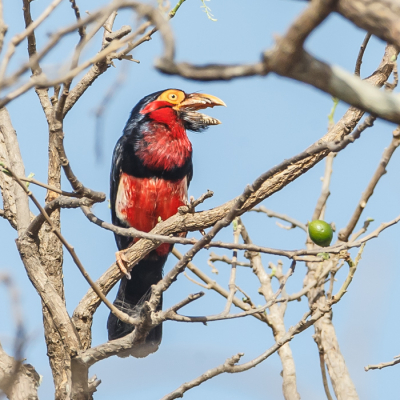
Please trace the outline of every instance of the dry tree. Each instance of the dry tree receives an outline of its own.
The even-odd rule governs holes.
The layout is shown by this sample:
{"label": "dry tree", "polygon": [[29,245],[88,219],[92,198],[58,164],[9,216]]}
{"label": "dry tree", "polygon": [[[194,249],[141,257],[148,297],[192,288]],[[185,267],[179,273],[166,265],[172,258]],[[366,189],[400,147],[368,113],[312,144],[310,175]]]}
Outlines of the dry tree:
{"label": "dry tree", "polygon": [[[332,311],[351,286],[365,245],[400,221],[400,215],[367,233],[371,220],[366,219],[361,229],[356,231],[357,225],[400,140],[399,128],[394,129],[393,136],[348,223],[338,231],[338,242],[322,249],[308,238],[307,222],[270,210],[259,204],[305,174],[323,159],[326,163],[322,189],[310,220],[324,219],[329,195],[334,157],[357,140],[378,119],[400,124],[400,100],[393,92],[398,82],[396,61],[400,44],[400,5],[395,1],[314,0],[308,3],[282,36],[276,38],[274,46],[262,52],[260,60],[252,64],[223,65],[217,64],[199,65],[175,62],[175,43],[169,20],[178,15],[185,0],[181,0],[169,11],[164,1],[155,6],[143,2],[115,0],[85,15],[74,0],[69,1],[77,21],[64,27],[61,20],[39,47],[36,42],[36,35],[47,21],[54,17],[62,0],[48,1],[41,14],[32,19],[32,10],[37,4],[23,0],[24,29],[9,39],[0,1],[0,184],[2,199],[0,215],[17,233],[16,248],[31,282],[41,299],[45,339],[54,382],[56,399],[91,399],[100,383],[96,376],[89,378],[89,367],[111,356],[122,355],[141,345],[151,329],[165,321],[172,321],[203,324],[241,318],[253,318],[271,329],[275,343],[262,353],[248,362],[241,362],[242,353],[237,354],[169,393],[163,399],[181,398],[185,392],[220,374],[243,372],[258,365],[275,353],[279,355],[282,366],[282,391],[285,399],[299,399],[295,360],[289,342],[305,331],[312,332],[319,356],[323,385],[328,399],[332,399],[328,376],[337,399],[357,399],[358,395],[341,352],[334,327]],[[328,132],[303,151],[287,159],[253,179],[253,183],[237,191],[237,197],[211,209],[196,211],[200,204],[206,209],[210,191],[180,209],[176,215],[160,223],[149,233],[117,227],[99,218],[93,205],[106,201],[106,195],[86,186],[79,177],[82,173],[70,163],[68,156],[73,150],[64,143],[66,118],[81,97],[113,65],[121,70],[123,62],[137,62],[130,53],[135,49],[146,44],[154,34],[162,39],[162,52],[154,67],[165,74],[179,76],[194,81],[226,81],[252,76],[275,74],[308,84],[350,105],[338,122],[331,121]],[[178,261],[153,288],[138,317],[132,317],[114,307],[106,296],[120,279],[121,274],[116,264],[101,266],[101,276],[95,281],[88,273],[72,244],[74,238],[66,238],[61,231],[60,211],[65,208],[74,209],[99,228],[138,239],[123,255],[130,269],[162,243],[184,244],[185,254],[172,250]],[[48,126],[48,180],[44,183],[26,175],[20,147],[7,107],[24,94],[35,90]],[[307,38],[332,13],[337,13],[368,33],[356,61],[355,74],[318,60],[303,48]],[[40,378],[34,367],[23,362],[21,350],[26,345],[20,327],[14,359],[0,347],[0,387],[9,399],[36,399]],[[250,213],[277,219],[282,228],[302,230],[305,246],[296,250],[271,248],[252,242],[250,229],[246,229],[246,219]],[[161,294],[172,290],[173,284],[182,273],[194,284],[226,298],[224,307],[213,314],[188,316],[183,309],[205,295],[203,291],[188,296],[169,308],[157,312]],[[135,331],[122,338],[92,347],[92,323],[94,314],[102,302],[120,319],[135,326]],[[63,255],[66,250],[91,287],[72,313],[67,312],[63,276]],[[374,73],[360,80],[360,65],[371,34],[388,43],[383,56]],[[192,261],[198,252],[216,248],[223,249],[223,253],[210,252],[209,263],[214,269],[217,262],[227,264],[230,271],[228,282],[217,282]],[[46,58],[64,39],[77,33],[72,56],[66,59],[55,75],[47,73]],[[242,286],[237,273],[240,267],[257,277],[256,291],[264,297],[262,306]],[[290,329],[285,326],[285,312],[300,298],[306,299],[307,310]],[[288,293],[287,284],[294,274],[302,274],[303,284],[296,293]],[[138,26],[119,25],[117,14],[122,11],[132,13]],[[218,233],[229,226],[233,226],[233,240],[225,242],[215,240]],[[31,189],[35,185],[47,190],[46,201],[40,202]],[[15,54],[27,43],[28,51],[23,62],[14,63]],[[286,261],[266,264],[261,255],[279,256]],[[100,48],[88,56],[86,50],[100,37]],[[181,237],[178,232],[203,232],[199,238]],[[370,366],[365,369],[382,368],[400,362],[397,357],[393,362]],[[210,19],[214,18],[204,0],[203,7]],[[338,272],[346,269],[345,277],[336,280]],[[101,117],[108,103],[104,102],[98,113]],[[10,282],[5,274],[1,281]],[[62,175],[67,181],[61,185]]]}

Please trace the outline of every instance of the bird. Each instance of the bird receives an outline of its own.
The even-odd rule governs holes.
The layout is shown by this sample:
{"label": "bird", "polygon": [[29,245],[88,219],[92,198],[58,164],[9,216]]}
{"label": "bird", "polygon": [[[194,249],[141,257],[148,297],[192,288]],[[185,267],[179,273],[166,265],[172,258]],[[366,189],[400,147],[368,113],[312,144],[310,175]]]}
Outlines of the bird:
{"label": "bird", "polygon": [[[179,207],[188,204],[188,188],[193,175],[192,145],[185,131],[201,132],[213,125],[221,124],[219,120],[198,112],[198,110],[216,106],[227,106],[222,100],[214,96],[201,93],[188,94],[178,89],[167,89],[150,94],[140,100],[132,110],[121,137],[116,144],[113,154],[110,181],[110,200],[112,223],[117,226],[127,228],[132,227],[145,232],[152,230],[160,220],[164,221],[177,212]],[[167,243],[163,243],[144,258],[127,274],[121,253],[138,240],[115,233],[115,239],[119,251],[116,254],[117,264],[125,275],[121,280],[119,288],[114,304],[117,308],[131,316],[139,315],[143,302],[149,299],[151,287],[162,279],[164,265],[173,246]],[[158,349],[162,336],[161,323],[150,331],[144,343],[131,353],[136,357],[144,357]],[[112,340],[120,338],[132,332],[136,328],[119,320],[114,314],[110,313],[107,323],[108,339]],[[158,310],[163,306],[161,298]]]}

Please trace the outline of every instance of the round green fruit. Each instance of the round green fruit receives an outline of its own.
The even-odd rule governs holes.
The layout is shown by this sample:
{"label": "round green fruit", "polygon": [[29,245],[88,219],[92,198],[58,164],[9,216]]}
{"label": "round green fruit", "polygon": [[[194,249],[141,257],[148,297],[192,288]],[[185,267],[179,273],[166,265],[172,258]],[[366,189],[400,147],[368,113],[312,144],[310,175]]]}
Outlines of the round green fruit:
{"label": "round green fruit", "polygon": [[333,236],[333,230],[329,224],[322,220],[316,220],[309,223],[308,228],[309,235],[312,241],[316,244],[322,247],[326,247],[330,246]]}

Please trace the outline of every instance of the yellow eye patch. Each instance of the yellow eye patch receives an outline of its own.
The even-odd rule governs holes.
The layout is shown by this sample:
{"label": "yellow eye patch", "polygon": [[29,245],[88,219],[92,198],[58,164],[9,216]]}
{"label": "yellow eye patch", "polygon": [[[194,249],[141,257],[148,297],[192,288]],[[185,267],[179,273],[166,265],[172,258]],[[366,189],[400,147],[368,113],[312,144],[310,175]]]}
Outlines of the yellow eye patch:
{"label": "yellow eye patch", "polygon": [[166,101],[172,104],[180,104],[185,98],[186,97],[184,92],[183,92],[179,90],[171,89],[162,93],[157,99],[159,101]]}

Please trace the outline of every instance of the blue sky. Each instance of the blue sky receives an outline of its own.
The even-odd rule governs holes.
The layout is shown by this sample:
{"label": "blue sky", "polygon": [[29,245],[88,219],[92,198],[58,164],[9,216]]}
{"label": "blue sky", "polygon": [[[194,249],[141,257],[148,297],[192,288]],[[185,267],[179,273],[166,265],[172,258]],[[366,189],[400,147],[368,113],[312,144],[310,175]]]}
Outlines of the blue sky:
{"label": "blue sky", "polygon": [[[219,205],[236,196],[260,174],[281,161],[300,152],[326,132],[332,101],[329,96],[309,86],[273,75],[236,80],[231,82],[200,83],[160,74],[151,66],[163,49],[156,33],[151,41],[144,44],[132,53],[141,64],[124,62],[127,78],[108,106],[103,118],[103,158],[96,162],[95,147],[96,134],[94,112],[111,85],[115,83],[123,63],[118,62],[93,84],[68,115],[65,122],[65,147],[73,169],[85,185],[108,194],[109,172],[112,152],[132,108],[144,95],[170,87],[213,94],[226,102],[227,108],[217,108],[206,112],[223,122],[201,134],[188,133],[194,147],[194,176],[189,193],[196,198],[210,188],[216,194],[200,207],[206,209]],[[379,371],[364,372],[365,365],[389,360],[398,353],[399,308],[398,273],[400,227],[395,226],[367,245],[356,276],[347,294],[334,308],[334,321],[340,345],[360,398],[370,400],[378,398],[395,399],[399,389],[396,367]],[[96,374],[102,381],[95,398],[99,400],[114,398],[157,399],[239,352],[245,352],[244,362],[254,358],[274,343],[270,329],[252,317],[203,325],[169,322],[164,325],[163,342],[158,352],[145,359],[108,359],[91,367],[90,376]],[[208,2],[218,22],[211,22],[200,8],[201,0],[187,0],[172,21],[178,60],[196,63],[226,63],[257,62],[262,51],[273,45],[273,35],[283,34],[293,19],[306,5],[301,2],[287,0],[242,2],[224,0]],[[394,125],[377,121],[360,139],[336,157],[326,218],[340,229],[345,226],[390,140]],[[38,394],[43,399],[52,397],[53,389],[43,336],[40,300],[26,276],[15,246],[16,234],[5,221],[0,221],[0,270],[8,270],[20,289],[26,324],[30,337],[26,358],[44,378]],[[220,376],[185,394],[186,399],[196,400],[206,397],[224,399],[282,399],[279,357],[275,354],[256,368],[241,374]],[[47,161],[47,125],[35,94],[32,90],[7,106],[17,131],[27,174],[34,171],[37,180],[46,181]],[[91,276],[96,279],[113,263],[116,249],[113,235],[89,223],[79,210],[62,210],[62,232],[74,247]],[[318,58],[352,71],[365,33],[337,15],[332,15],[311,35],[305,47]],[[320,191],[324,166],[323,162],[263,203],[266,207],[306,222],[310,220]],[[316,400],[324,397],[317,350],[310,328],[291,342],[296,364],[299,391],[303,399]],[[374,217],[371,229],[398,216],[400,189],[396,183],[400,160],[396,152],[362,218]],[[289,249],[304,248],[305,236],[301,230],[286,231],[277,227],[274,221],[258,214],[248,214],[244,220],[254,242],[265,246]],[[69,255],[65,253],[64,272],[68,311],[72,312],[88,288]],[[65,39],[44,59],[43,68],[51,76],[57,76],[67,55],[71,55],[78,38],[77,33]],[[44,45],[47,33],[75,20],[69,2],[64,1],[50,21],[37,33],[38,48]],[[187,315],[215,314],[224,308],[224,299],[208,291],[204,297],[184,310]],[[24,28],[20,1],[4,1],[5,20],[9,28],[7,40]],[[373,37],[368,45],[361,71],[363,78],[371,74],[380,62],[385,44]],[[13,325],[8,299],[2,290],[0,339],[7,350],[12,343]],[[168,307],[200,289],[181,276],[166,295],[164,306]],[[226,265],[216,264],[220,274],[213,276],[207,262],[208,250],[195,256],[195,264],[227,289],[229,270]],[[107,308],[102,304],[95,316],[93,327],[93,345],[100,344],[107,340],[106,330]],[[239,269],[237,282],[258,303],[263,303],[257,292],[259,284],[249,269]],[[307,301],[288,305],[286,327],[295,324],[307,310]],[[301,289],[306,267],[300,263],[287,285],[288,293]],[[121,12],[116,21],[116,29],[127,23],[136,26],[137,20],[128,13]],[[78,3],[82,12],[95,9],[106,1],[82,0]],[[107,202],[94,206],[94,212],[103,219],[110,220]],[[22,43],[12,65],[16,66],[26,58],[26,43]],[[42,0],[31,3],[35,18],[50,0]],[[218,239],[230,242],[232,234],[229,228],[219,234]],[[99,39],[83,55],[83,59],[96,52],[99,46]],[[347,106],[340,102],[335,115],[336,121],[345,112]],[[264,264],[277,261],[277,257],[263,255]],[[45,191],[35,188],[38,198],[44,202]],[[169,270],[176,261],[171,255],[165,268]],[[336,277],[340,283],[344,278],[344,271]],[[64,179],[63,188],[69,191],[69,184]],[[290,263],[283,258],[285,271]],[[108,297],[114,300],[116,288]]]}

